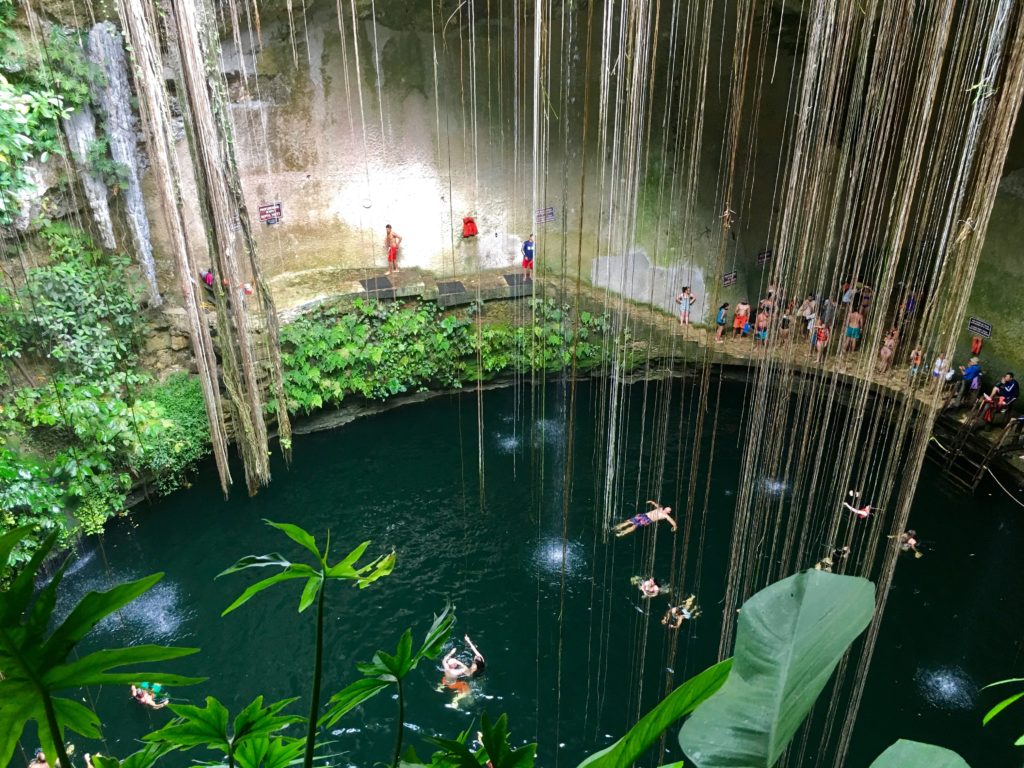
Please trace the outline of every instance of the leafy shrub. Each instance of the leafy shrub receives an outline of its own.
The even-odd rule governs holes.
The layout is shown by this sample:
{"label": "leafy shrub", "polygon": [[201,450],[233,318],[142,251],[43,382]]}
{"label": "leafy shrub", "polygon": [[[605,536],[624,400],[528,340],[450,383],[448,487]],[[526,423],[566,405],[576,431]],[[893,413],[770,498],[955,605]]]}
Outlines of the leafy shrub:
{"label": "leafy shrub", "polygon": [[162,493],[167,493],[187,485],[188,476],[199,460],[210,452],[210,433],[201,386],[198,377],[179,371],[162,383],[151,387],[145,394],[146,398],[154,402],[160,414],[169,425],[144,443],[145,467],[154,473],[158,490]]}
{"label": "leafy shrub", "polygon": [[24,525],[31,526],[32,531],[29,537],[20,542],[12,554],[12,564],[16,567],[27,561],[38,544],[53,530],[63,525],[64,492],[61,486],[51,481],[48,463],[29,457],[22,457],[5,448],[0,448],[0,533]]}
{"label": "leafy shrub", "polygon": [[358,302],[350,313],[326,312],[296,321],[282,329],[282,360],[285,370],[285,388],[290,410],[309,412],[341,401],[348,393],[379,400],[410,390],[420,390],[430,386],[459,387],[465,367],[461,360],[472,351],[469,321],[451,316],[441,318],[434,304],[420,304],[413,308],[402,308],[396,305]]}
{"label": "leafy shrub", "polygon": [[94,378],[107,376],[135,362],[133,349],[139,331],[138,286],[129,279],[129,260],[123,255],[108,255],[97,249],[84,231],[62,224],[50,223],[40,233],[50,247],[51,264],[30,270],[21,293],[21,311],[19,315],[25,350],[57,361],[66,373]]}
{"label": "leafy shrub", "polygon": [[102,83],[102,72],[84,56],[80,33],[53,26],[49,28],[44,53],[37,45],[24,45],[9,27],[15,15],[14,4],[9,0],[0,0],[0,80],[0,169],[0,226],[12,223],[19,206],[20,197],[33,184],[26,165],[35,157],[45,162],[51,154],[62,154],[58,121],[89,100],[90,85]]}
{"label": "leafy shrub", "polygon": [[[282,329],[282,360],[285,370],[285,389],[291,411],[311,412],[323,407],[340,403],[348,394],[373,399],[383,399],[408,391],[420,391],[430,387],[460,387],[464,381],[491,377],[506,371],[559,370],[571,364],[575,341],[578,367],[586,369],[602,362],[603,348],[598,337],[607,329],[607,318],[581,312],[576,323],[569,308],[550,301],[531,300],[533,325],[484,324],[479,336],[472,315],[475,310],[459,315],[443,315],[433,303],[420,303],[412,307],[387,304],[357,302],[352,312],[327,311],[298,320]],[[475,355],[480,350],[480,368]]]}
{"label": "leafy shrub", "polygon": [[86,159],[89,170],[98,177],[102,179],[107,188],[115,195],[128,185],[130,172],[127,166],[114,160],[109,154],[107,139],[99,138],[88,145]]}

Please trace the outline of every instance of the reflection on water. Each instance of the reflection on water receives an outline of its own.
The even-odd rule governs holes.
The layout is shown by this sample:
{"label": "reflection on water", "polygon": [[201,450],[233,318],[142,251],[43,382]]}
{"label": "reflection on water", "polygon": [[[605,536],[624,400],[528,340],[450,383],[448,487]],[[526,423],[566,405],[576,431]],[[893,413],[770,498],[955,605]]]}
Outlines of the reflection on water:
{"label": "reflection on water", "polygon": [[[188,605],[178,584],[163,580],[125,607],[107,617],[96,626],[94,632],[103,635],[116,636],[117,642],[129,645],[141,643],[175,643],[192,634],[188,629],[195,617],[195,611]],[[124,570],[86,571],[77,563],[64,579],[55,612],[56,622],[63,621],[73,608],[87,593],[106,591],[119,584],[140,578],[144,575]],[[94,552],[78,561],[87,563],[93,559]]]}
{"label": "reflection on water", "polygon": [[564,569],[567,576],[572,577],[587,575],[588,568],[585,547],[582,542],[574,541],[563,541],[559,539],[542,539],[537,546],[533,564],[540,570],[550,574],[561,575],[563,567],[563,555],[564,557]]}
{"label": "reflection on water", "polygon": [[947,710],[969,710],[974,707],[978,692],[978,687],[962,668],[950,666],[931,669],[919,669],[915,672],[914,679],[925,701],[934,707]]}
{"label": "reflection on water", "polygon": [[761,479],[760,484],[762,491],[768,495],[775,497],[780,497],[789,494],[790,487],[788,483],[772,478],[765,477]]}
{"label": "reflection on water", "polygon": [[511,454],[517,452],[521,446],[522,442],[521,437],[516,435],[508,435],[496,434],[496,443],[499,451],[503,454]]}

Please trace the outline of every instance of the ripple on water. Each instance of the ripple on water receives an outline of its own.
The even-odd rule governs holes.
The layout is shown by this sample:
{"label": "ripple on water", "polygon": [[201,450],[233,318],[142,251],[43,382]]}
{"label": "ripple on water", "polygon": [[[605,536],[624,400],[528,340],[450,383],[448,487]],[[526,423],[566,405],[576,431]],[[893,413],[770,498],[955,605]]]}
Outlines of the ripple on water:
{"label": "ripple on water", "polygon": [[950,666],[927,669],[920,668],[915,672],[914,679],[923,698],[933,707],[946,710],[971,710],[975,705],[979,688],[962,668]]}
{"label": "ripple on water", "polygon": [[[178,584],[170,581],[161,581],[137,599],[100,622],[93,631],[97,633],[116,637],[120,643],[129,644],[178,641],[192,633],[182,629],[190,626],[195,615],[194,609],[190,608]],[[62,621],[72,609],[88,592],[109,590],[115,585],[139,578],[140,574],[124,571],[105,573],[85,572],[80,577],[70,576],[65,579],[55,612],[58,621]]]}
{"label": "ripple on water", "polygon": [[563,543],[564,545],[564,564],[566,576],[577,577],[586,575],[586,548],[582,542],[574,541],[566,541],[556,538],[543,539],[538,543],[533,560],[534,566],[542,572],[547,574],[561,576],[563,564]]}
{"label": "ripple on water", "polygon": [[512,454],[518,452],[522,442],[520,435],[502,434],[496,434],[496,442],[499,452],[503,454]]}

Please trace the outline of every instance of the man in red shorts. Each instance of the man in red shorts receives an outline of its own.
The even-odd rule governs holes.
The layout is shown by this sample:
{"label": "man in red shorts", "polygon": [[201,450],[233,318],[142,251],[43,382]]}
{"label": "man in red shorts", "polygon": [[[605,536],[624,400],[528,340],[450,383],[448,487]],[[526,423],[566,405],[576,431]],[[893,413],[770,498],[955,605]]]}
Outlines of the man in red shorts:
{"label": "man in red shorts", "polygon": [[387,250],[387,254],[389,273],[397,273],[397,254],[402,238],[397,232],[393,231],[391,225],[387,223],[386,228],[385,246]]}

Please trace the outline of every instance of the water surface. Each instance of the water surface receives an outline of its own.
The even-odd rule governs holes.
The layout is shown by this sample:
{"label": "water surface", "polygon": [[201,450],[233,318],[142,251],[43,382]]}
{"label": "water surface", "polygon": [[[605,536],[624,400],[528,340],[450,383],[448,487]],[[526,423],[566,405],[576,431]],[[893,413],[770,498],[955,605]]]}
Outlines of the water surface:
{"label": "water surface", "polygon": [[[694,519],[684,589],[698,593],[706,614],[674,636],[658,623],[666,602],[641,600],[629,577],[652,570],[665,581],[682,560],[682,531],[674,537],[667,527],[605,542],[599,524],[606,450],[599,406],[608,396],[596,385],[579,386],[570,501],[563,505],[566,452],[566,390],[551,384],[541,399],[527,387],[483,393],[483,493],[478,462],[476,395],[444,397],[357,421],[338,430],[296,438],[292,468],[276,467],[273,485],[251,500],[238,491],[225,502],[209,467],[191,488],[140,512],[88,549],[67,578],[69,598],[159,569],[167,574],[158,587],[92,633],[89,644],[152,642],[199,646],[203,651],[175,668],[211,678],[203,686],[171,692],[181,702],[217,695],[235,712],[259,693],[272,700],[308,691],[314,616],[296,612],[300,587],[279,585],[223,619],[219,614],[254,577],[215,575],[243,554],[279,551],[298,560],[302,552],[260,520],[294,521],[321,537],[330,529],[335,559],[364,539],[373,540],[369,552],[398,551],[395,574],[363,591],[335,583],[329,591],[325,691],[333,692],[355,678],[354,664],[393,646],[408,626],[418,640],[448,600],[457,607],[456,638],[468,632],[487,657],[489,668],[469,698],[454,703],[451,692],[437,690],[441,675],[435,663],[422,664],[407,687],[407,742],[428,755],[421,734],[453,735],[484,713],[509,713],[515,742],[540,741],[540,764],[574,766],[581,757],[610,743],[659,697],[672,672],[677,682],[715,662],[732,514],[737,486],[741,411],[722,405],[708,510]],[[899,564],[847,765],[862,768],[898,737],[934,742],[957,750],[976,767],[1014,765],[1014,712],[982,730],[980,716],[997,698],[980,686],[1021,672],[1020,510],[996,490],[972,498],[952,488],[928,465],[911,520],[928,547],[927,557]],[[626,391],[623,431],[623,471],[612,488],[616,517],[628,517],[650,496],[672,505],[685,494],[692,446],[687,427],[668,430],[663,465],[653,426],[660,390],[637,385]],[[391,758],[396,702],[385,693],[335,725],[332,749],[345,756],[338,764],[366,766]],[[170,713],[141,710],[120,690],[88,692],[106,727],[106,751],[124,756],[143,733],[166,722]],[[722,403],[740,403],[741,386],[725,383]],[[657,764],[682,758],[673,736]],[[672,402],[691,394],[676,383]],[[817,765],[811,747],[805,765]]]}

